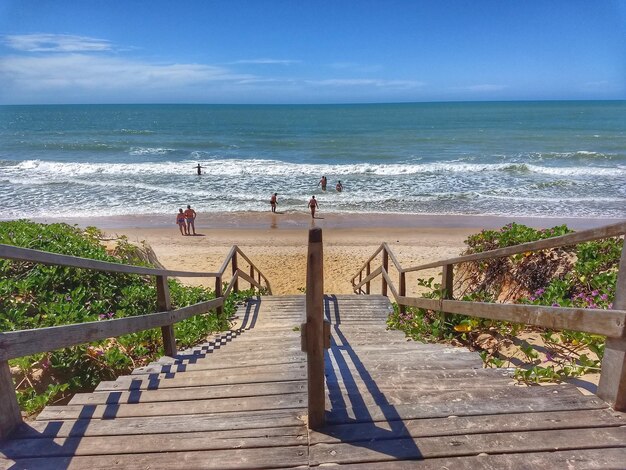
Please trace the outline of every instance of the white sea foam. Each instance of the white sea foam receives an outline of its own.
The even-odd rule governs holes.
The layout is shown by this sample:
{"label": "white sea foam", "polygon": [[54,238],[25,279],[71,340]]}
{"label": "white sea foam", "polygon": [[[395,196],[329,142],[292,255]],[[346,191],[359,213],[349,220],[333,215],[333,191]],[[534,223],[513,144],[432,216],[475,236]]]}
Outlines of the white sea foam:
{"label": "white sea foam", "polygon": [[[203,172],[208,175],[223,176],[282,176],[286,175],[305,176],[326,174],[335,175],[361,175],[394,176],[449,173],[529,172],[552,175],[571,176],[626,176],[626,167],[619,165],[608,167],[590,166],[554,167],[523,163],[517,164],[502,163],[488,164],[451,162],[414,164],[378,164],[366,163],[334,165],[330,164],[304,164],[288,163],[274,160],[252,159],[215,159],[199,162],[203,167]],[[59,177],[63,175],[87,175],[91,174],[118,175],[148,174],[159,175],[179,175],[187,173],[192,174],[197,160],[173,162],[103,163],[72,163],[35,160],[26,160],[12,166],[0,167],[0,173],[13,174],[24,171],[29,173],[29,177],[45,176]],[[170,149],[151,149],[166,154]]]}

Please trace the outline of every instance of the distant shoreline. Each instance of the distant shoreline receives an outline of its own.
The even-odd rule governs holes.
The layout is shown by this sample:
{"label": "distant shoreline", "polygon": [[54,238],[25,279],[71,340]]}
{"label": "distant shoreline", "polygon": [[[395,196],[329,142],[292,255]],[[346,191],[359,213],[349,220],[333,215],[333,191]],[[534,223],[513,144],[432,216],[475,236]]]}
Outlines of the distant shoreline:
{"label": "distant shoreline", "polygon": [[[509,223],[514,222],[537,228],[546,228],[564,224],[575,230],[582,230],[620,222],[623,219],[609,218],[579,218],[475,215],[456,215],[377,213],[327,213],[322,211],[318,213],[319,218],[312,220],[308,212],[289,212],[272,214],[268,207],[268,212],[243,212],[199,213],[195,226],[205,229],[275,229],[279,230],[300,229],[307,229],[313,226],[324,228],[343,229],[428,228],[445,228],[490,229],[499,228]],[[174,222],[175,215],[159,214],[142,214],[122,216],[76,217],[58,217],[32,218],[35,222],[56,223],[61,222],[77,225],[81,227],[94,226],[104,229],[127,228],[160,228],[175,227]]]}

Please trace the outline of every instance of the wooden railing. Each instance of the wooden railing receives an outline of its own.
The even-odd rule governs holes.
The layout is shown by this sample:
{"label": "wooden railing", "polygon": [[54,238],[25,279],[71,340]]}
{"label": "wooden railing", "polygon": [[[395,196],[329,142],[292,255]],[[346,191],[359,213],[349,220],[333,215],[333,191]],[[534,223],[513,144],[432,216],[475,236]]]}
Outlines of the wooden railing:
{"label": "wooden railing", "polygon": [[[490,303],[453,300],[454,266],[460,263],[506,257],[518,254],[573,245],[584,242],[626,235],[626,221],[616,224],[542,240],[508,247],[429,263],[413,267],[403,268],[387,244],[383,243],[351,280],[355,294],[370,294],[372,281],[380,275],[382,284],[381,291],[384,296],[390,290],[401,311],[411,306],[447,313],[462,314],[476,317],[527,324],[552,329],[565,329],[607,336],[598,395],[613,405],[616,410],[626,411],[626,242],[621,255],[615,297],[612,310],[597,309],[554,307],[531,305]],[[406,296],[406,273],[442,267],[442,299],[436,299]],[[389,269],[389,259],[398,273],[398,288],[394,285]],[[372,264],[382,252],[382,264],[372,271]]]}
{"label": "wooden railing", "polygon": [[[219,315],[223,314],[223,308],[225,300],[231,292],[239,289],[239,279],[243,279],[253,287],[264,289],[271,295],[271,287],[268,280],[244,253],[236,246],[232,247],[218,272],[195,272],[168,270],[126,265],[58,254],[0,244],[0,258],[11,260],[88,269],[107,272],[155,276],[156,282],[158,312],[139,316],[18,331],[0,332],[0,441],[8,436],[21,422],[21,415],[18,404],[8,362],[11,359],[54,350],[160,327],[162,332],[165,355],[173,356],[177,353],[174,331],[174,324],[189,317],[215,309]],[[172,310],[167,277],[194,277],[215,278],[215,299]],[[240,259],[249,265],[249,271],[245,272],[238,268]],[[227,278],[228,284],[224,290],[223,284]],[[230,264],[230,273],[226,274]]]}

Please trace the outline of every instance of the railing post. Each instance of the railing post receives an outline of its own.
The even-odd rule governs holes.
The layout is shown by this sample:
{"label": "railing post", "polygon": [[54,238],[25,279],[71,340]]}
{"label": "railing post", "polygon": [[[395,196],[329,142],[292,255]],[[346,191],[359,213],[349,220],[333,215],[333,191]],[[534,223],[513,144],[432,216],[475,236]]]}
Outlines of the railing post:
{"label": "railing post", "polygon": [[[217,276],[215,282],[215,298],[223,297],[222,296],[222,278],[221,276]],[[219,318],[223,315],[223,306],[220,306],[216,308],[216,312]]]}
{"label": "railing post", "polygon": [[[384,270],[388,273],[388,253],[386,249],[383,249],[383,258],[382,265]],[[387,282],[384,276],[381,276],[382,282],[382,294],[383,296],[387,296]]]}
{"label": "railing post", "polygon": [[323,299],[324,292],[323,277],[323,258],[322,229],[314,228],[309,230],[309,238],[307,262],[306,297],[306,331],[304,331],[307,356],[308,402],[308,425],[310,429],[318,429],[324,425],[325,419],[325,386],[324,363],[324,322]]}
{"label": "railing post", "polygon": [[[157,288],[157,305],[159,311],[167,311],[172,310],[169,288],[167,281],[167,276],[156,276]],[[177,351],[175,340],[174,325],[172,324],[161,327],[162,335],[163,339],[164,353],[167,356],[172,357],[176,355]]]}
{"label": "railing post", "polygon": [[[366,277],[370,275],[371,271],[371,265],[369,261],[366,266]],[[367,281],[366,284],[366,294],[369,295],[370,293],[370,281]]]}
{"label": "railing post", "polygon": [[[235,251],[232,258],[232,271],[233,277],[236,273],[238,268],[237,253],[236,251]],[[234,281],[233,285],[233,289],[234,293],[239,291],[238,279],[237,277]]]}
{"label": "railing post", "polygon": [[13,382],[8,361],[0,361],[0,441],[4,440],[10,436],[22,422],[22,418],[17,399],[14,382]]}
{"label": "railing post", "polygon": [[[613,338],[607,337],[604,354],[602,360],[601,373],[597,395],[613,405],[613,408],[617,411],[626,411],[626,335],[619,338]],[[622,310],[626,310],[626,236],[622,251],[617,280],[615,298],[613,304],[613,309]]]}
{"label": "railing post", "polygon": [[[250,278],[254,280],[254,266],[250,264],[249,273]],[[253,289],[254,287],[254,286],[251,282],[250,284],[250,289]]]}
{"label": "railing post", "polygon": [[[399,274],[399,296],[404,297],[406,296],[406,274],[403,270]],[[402,304],[398,304],[400,314],[401,313],[405,313],[406,309],[406,306]]]}
{"label": "railing post", "polygon": [[[442,292],[442,299],[449,300],[453,300],[453,287],[454,279],[453,272],[454,264],[443,264],[441,288]],[[449,314],[442,311],[441,319],[444,324],[449,321]],[[441,330],[443,335],[443,327]]]}

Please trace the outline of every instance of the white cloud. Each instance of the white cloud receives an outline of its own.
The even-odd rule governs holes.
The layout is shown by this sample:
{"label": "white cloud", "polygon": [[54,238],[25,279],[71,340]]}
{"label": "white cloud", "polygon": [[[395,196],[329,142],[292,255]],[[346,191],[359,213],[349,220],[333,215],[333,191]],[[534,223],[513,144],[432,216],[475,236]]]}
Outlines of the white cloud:
{"label": "white cloud", "polygon": [[28,34],[24,35],[10,35],[4,36],[3,41],[8,47],[19,51],[30,52],[59,52],[63,53],[76,52],[91,52],[112,51],[112,46],[110,41],[100,39],[81,36],[69,35],[47,34]]}
{"label": "white cloud", "polygon": [[239,60],[229,63],[232,64],[240,64],[261,65],[290,65],[302,63],[302,61],[298,60],[270,59],[272,58],[260,58],[258,59],[249,59]]}
{"label": "white cloud", "polygon": [[0,86],[19,90],[45,92],[60,90],[70,91],[77,88],[96,91],[107,90],[136,90],[140,92],[145,89],[163,89],[168,90],[174,88],[219,81],[235,81],[255,78],[251,75],[235,74],[221,67],[199,64],[153,64],[117,58],[76,54],[54,54],[46,57],[18,56],[0,57]]}

